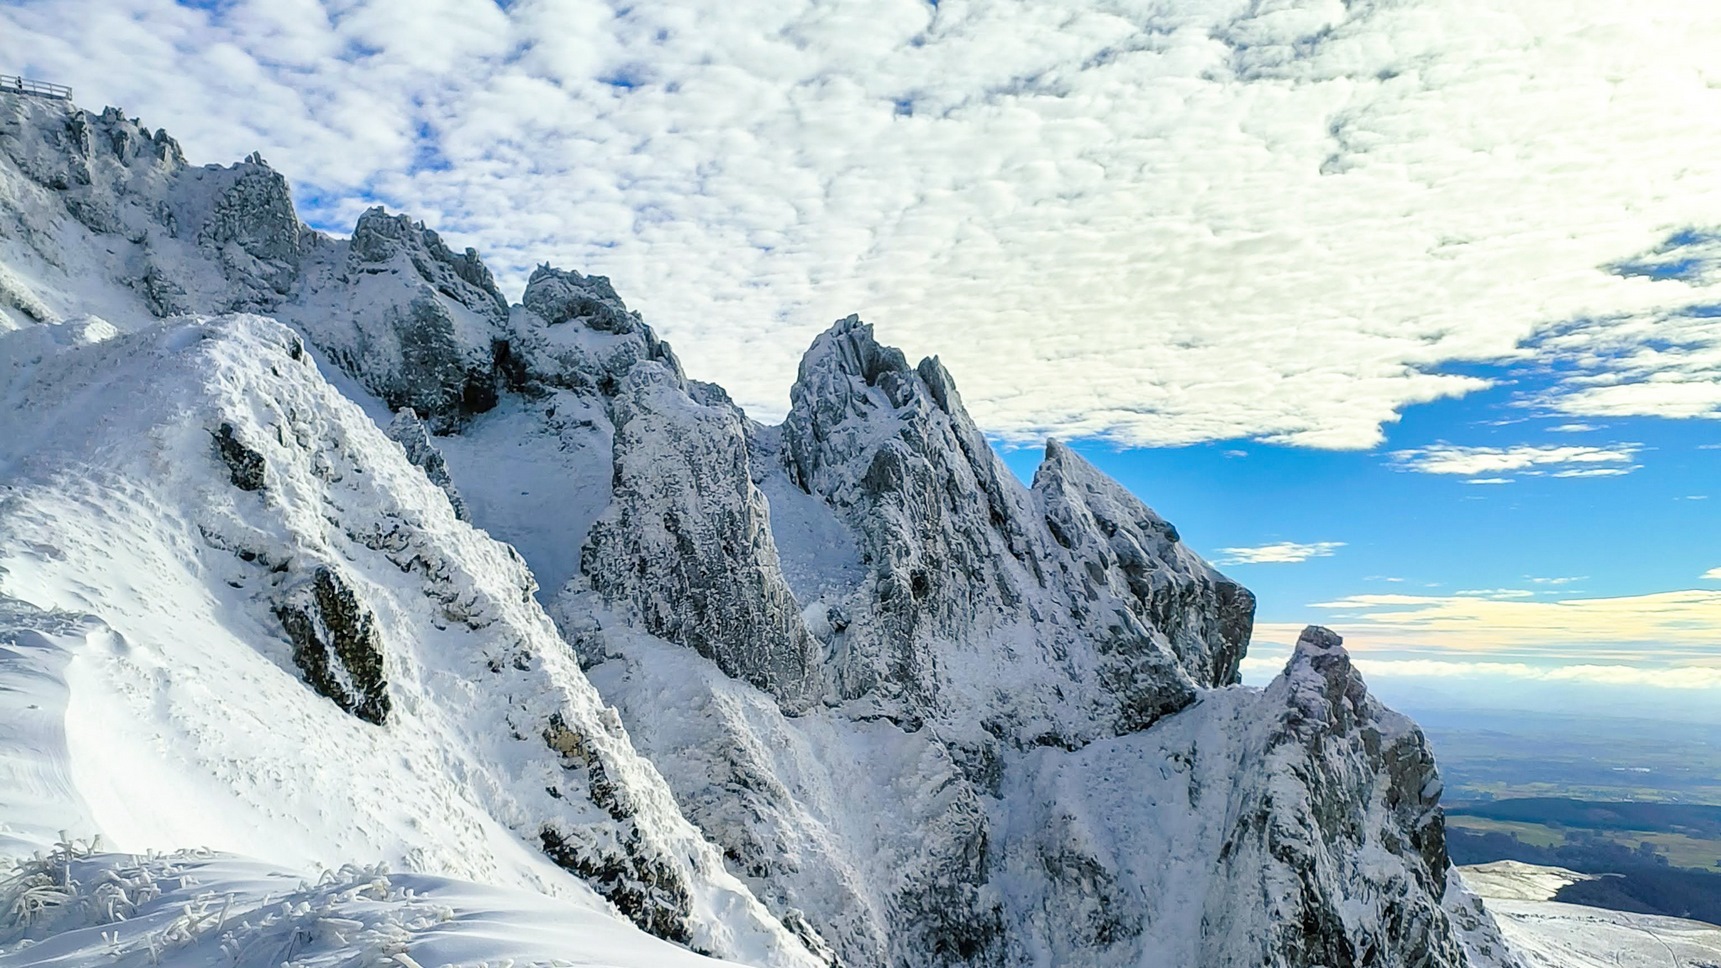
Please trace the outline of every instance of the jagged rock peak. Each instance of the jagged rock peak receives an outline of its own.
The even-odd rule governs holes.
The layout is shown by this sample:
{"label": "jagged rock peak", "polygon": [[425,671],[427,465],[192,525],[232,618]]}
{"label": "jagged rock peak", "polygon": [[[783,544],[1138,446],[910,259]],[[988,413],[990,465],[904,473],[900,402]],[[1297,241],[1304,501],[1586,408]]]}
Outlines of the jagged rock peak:
{"label": "jagged rock peak", "polygon": [[402,408],[395,416],[385,431],[389,438],[400,444],[410,462],[424,470],[429,480],[445,492],[458,520],[471,521],[467,507],[451,478],[443,455],[431,440],[430,430],[412,408]]}
{"label": "jagged rock peak", "polygon": [[91,164],[105,155],[127,167],[143,159],[170,172],[185,168],[185,159],[178,143],[163,130],[152,133],[135,119],[127,119],[119,108],[109,107],[97,116],[68,103],[0,93],[0,148],[32,180],[56,190],[91,184]]}
{"label": "jagged rock peak", "polygon": [[608,277],[555,268],[546,263],[536,268],[529,280],[522,299],[524,305],[551,326],[575,320],[593,330],[625,335],[644,329],[644,325],[638,313],[630,311],[616,293]]}
{"label": "jagged rock peak", "polygon": [[383,206],[374,206],[360,215],[349,244],[349,264],[358,271],[368,271],[366,265],[384,264],[404,254],[421,276],[442,294],[458,301],[475,312],[498,319],[507,316],[508,304],[476,249],[469,247],[457,254],[444,242],[438,233],[406,215],[389,215]]}
{"label": "jagged rock peak", "polygon": [[1361,674],[1354,668],[1341,636],[1326,628],[1310,625],[1301,632],[1283,674],[1288,692],[1288,705],[1293,712],[1291,725],[1294,729],[1305,722],[1310,729],[1346,728],[1357,720],[1370,718],[1371,698]]}
{"label": "jagged rock peak", "polygon": [[1178,529],[1060,440],[1048,439],[1043,462],[1034,475],[1032,489],[1051,537],[1080,563],[1085,582],[1106,588],[1126,602],[1140,622],[1163,633],[1181,664],[1200,686],[1225,686],[1239,682],[1239,668],[1251,636],[1256,598],[1246,588],[1216,571],[1182,542]]}

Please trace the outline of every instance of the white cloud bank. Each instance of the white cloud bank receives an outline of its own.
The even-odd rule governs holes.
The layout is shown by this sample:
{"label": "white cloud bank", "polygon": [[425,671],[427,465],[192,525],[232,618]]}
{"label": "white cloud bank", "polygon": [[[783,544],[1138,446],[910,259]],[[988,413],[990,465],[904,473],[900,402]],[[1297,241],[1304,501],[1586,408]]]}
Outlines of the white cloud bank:
{"label": "white cloud bank", "polygon": [[1219,563],[1223,565],[1283,563],[1299,563],[1314,558],[1332,556],[1338,548],[1344,547],[1345,542],[1327,541],[1308,543],[1299,543],[1286,541],[1250,547],[1228,547],[1219,549],[1224,556]]}
{"label": "white cloud bank", "polygon": [[1010,436],[1055,432],[1158,444],[1247,436],[1316,447],[1370,447],[1404,406],[1483,387],[1476,377],[1431,372],[1450,360],[1530,360],[1527,347],[1576,362],[1542,403],[1576,416],[1721,412],[1721,320],[1674,312],[1715,298],[1715,275],[1665,243],[1677,229],[1721,224],[1721,66],[1721,5],[1676,0],[1336,2],[985,0],[610,5],[596,0],[245,0],[185,7],[163,0],[62,0],[0,6],[0,64],[75,86],[86,106],[117,103],[178,135],[197,161],[230,161],[258,148],[292,178],[312,218],[345,225],[375,196],[482,250],[513,286],[539,260],[609,274],[702,377],[718,379],[762,418],[782,410],[800,349],[833,318],[858,310],[912,353],[942,353],[982,425]]}
{"label": "white cloud bank", "polygon": [[1629,443],[1604,446],[1553,446],[1521,445],[1508,447],[1466,446],[1439,443],[1427,447],[1396,451],[1390,455],[1394,466],[1402,470],[1471,477],[1470,484],[1490,484],[1509,483],[1511,479],[1496,475],[1517,474],[1526,476],[1587,477],[1624,475],[1640,467],[1633,463],[1641,445]]}

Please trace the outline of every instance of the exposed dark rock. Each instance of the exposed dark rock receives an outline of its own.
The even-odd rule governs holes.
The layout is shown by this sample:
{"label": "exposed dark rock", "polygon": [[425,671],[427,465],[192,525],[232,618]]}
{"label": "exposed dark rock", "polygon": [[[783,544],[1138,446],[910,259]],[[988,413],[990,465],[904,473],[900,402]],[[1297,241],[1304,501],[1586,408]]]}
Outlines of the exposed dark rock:
{"label": "exposed dark rock", "polygon": [[693,941],[687,922],[691,909],[691,898],[673,866],[641,853],[638,830],[632,828],[617,848],[606,849],[576,829],[547,825],[540,829],[540,843],[545,855],[559,866],[583,879],[640,929],[659,938],[686,945]]}
{"label": "exposed dark rock", "polygon": [[223,422],[217,431],[212,433],[219,456],[229,469],[231,483],[243,490],[256,491],[265,488],[265,461],[261,453],[239,440],[231,423]]}
{"label": "exposed dark rock", "polygon": [[767,504],[751,480],[746,435],[740,414],[731,407],[698,405],[682,394],[673,375],[659,367],[654,374],[642,369],[615,398],[614,475],[612,505],[591,527],[581,561],[582,574],[597,592],[636,611],[645,629],[712,659],[727,675],[747,681],[776,697],[787,711],[803,710],[820,696],[821,682],[816,645],[802,622],[799,606],[782,577],[768,527]]}
{"label": "exposed dark rock", "polygon": [[677,868],[647,845],[637,826],[635,809],[621,786],[612,780],[600,750],[556,712],[543,731],[544,744],[559,755],[563,767],[575,779],[583,776],[591,801],[604,809],[615,824],[604,828],[546,824],[540,830],[540,842],[545,854],[561,867],[580,876],[641,929],[662,938],[684,944],[692,941],[687,922],[691,909],[691,896]]}
{"label": "exposed dark rock", "polygon": [[310,581],[296,587],[274,606],[274,612],[293,646],[293,658],[309,685],[352,715],[377,725],[385,724],[392,707],[385,678],[382,640],[374,617],[348,585],[327,566],[317,568]]}

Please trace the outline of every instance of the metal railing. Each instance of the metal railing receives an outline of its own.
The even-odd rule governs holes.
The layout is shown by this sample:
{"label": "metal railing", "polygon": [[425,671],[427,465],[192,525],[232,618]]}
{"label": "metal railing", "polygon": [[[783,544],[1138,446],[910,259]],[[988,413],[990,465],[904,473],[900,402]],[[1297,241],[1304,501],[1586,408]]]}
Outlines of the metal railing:
{"label": "metal railing", "polygon": [[23,78],[19,76],[0,74],[0,93],[11,93],[71,101],[73,88],[66,86]]}

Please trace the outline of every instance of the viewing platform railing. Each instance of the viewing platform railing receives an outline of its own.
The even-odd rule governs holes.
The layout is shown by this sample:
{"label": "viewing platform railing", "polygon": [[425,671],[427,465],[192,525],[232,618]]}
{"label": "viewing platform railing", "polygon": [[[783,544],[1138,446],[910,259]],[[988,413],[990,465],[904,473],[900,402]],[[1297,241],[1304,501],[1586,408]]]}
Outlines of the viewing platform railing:
{"label": "viewing platform railing", "polygon": [[71,101],[72,95],[72,87],[28,79],[14,75],[0,74],[0,93],[9,93]]}

